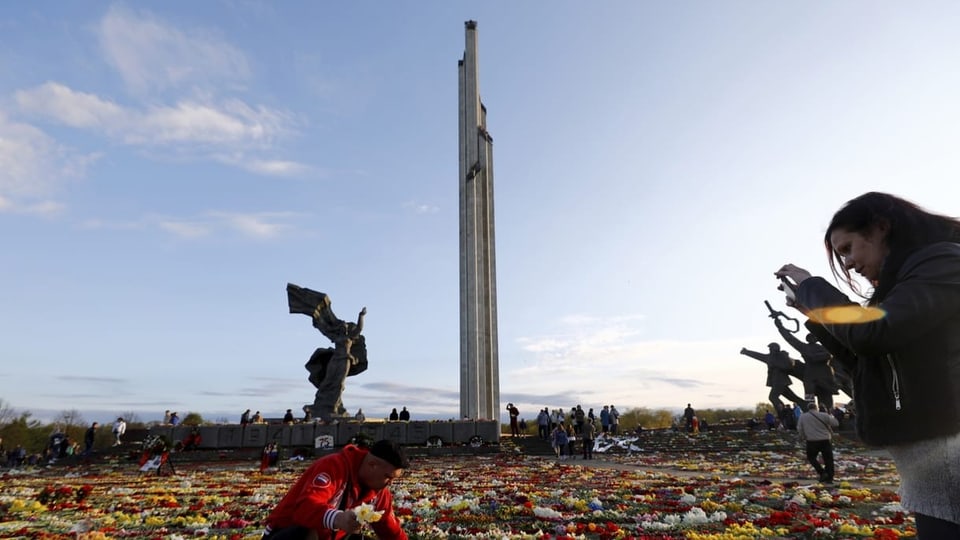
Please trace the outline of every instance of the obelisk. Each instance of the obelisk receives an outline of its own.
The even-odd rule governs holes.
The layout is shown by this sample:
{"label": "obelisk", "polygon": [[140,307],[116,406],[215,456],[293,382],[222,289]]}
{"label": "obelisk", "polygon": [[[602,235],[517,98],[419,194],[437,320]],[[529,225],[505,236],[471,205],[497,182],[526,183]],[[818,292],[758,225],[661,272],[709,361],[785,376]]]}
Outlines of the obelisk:
{"label": "obelisk", "polygon": [[460,169],[459,176],[460,246],[460,418],[498,420],[500,416],[495,256],[492,140],[486,128],[486,110],[479,96],[477,49],[477,25],[475,21],[465,21],[466,44],[463,57],[459,62],[459,121]]}

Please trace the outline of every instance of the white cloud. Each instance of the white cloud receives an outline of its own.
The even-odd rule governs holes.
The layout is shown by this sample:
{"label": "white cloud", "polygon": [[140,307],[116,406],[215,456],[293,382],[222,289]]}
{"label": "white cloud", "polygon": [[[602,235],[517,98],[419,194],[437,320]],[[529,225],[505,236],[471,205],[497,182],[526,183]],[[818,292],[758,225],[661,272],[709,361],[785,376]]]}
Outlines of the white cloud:
{"label": "white cloud", "polygon": [[89,164],[99,158],[98,154],[82,154],[58,143],[41,130],[28,124],[12,121],[0,110],[0,197],[4,201],[0,205],[0,211],[48,215],[62,210],[63,204],[48,199],[58,192],[64,179],[82,176]]}
{"label": "white cloud", "polygon": [[24,112],[45,117],[72,127],[88,129],[128,144],[150,146],[175,144],[194,145],[267,147],[277,136],[286,131],[289,122],[287,113],[263,107],[252,107],[236,99],[227,100],[219,104],[182,101],[173,106],[156,106],[143,111],[121,106],[88,93],[75,91],[59,83],[48,82],[36,88],[15,92],[16,102]]}
{"label": "white cloud", "polygon": [[184,221],[166,220],[162,220],[157,224],[161,229],[180,237],[189,238],[196,238],[205,236],[210,233],[209,227],[204,224]]}
{"label": "white cloud", "polygon": [[138,93],[184,87],[221,85],[225,82],[241,83],[250,77],[250,70],[245,55],[240,51],[209,30],[197,29],[182,30],[144,11],[132,11],[120,6],[113,6],[105,15],[99,24],[99,41],[108,62],[115,67],[129,88]]}
{"label": "white cloud", "polygon": [[264,175],[275,176],[298,176],[311,169],[307,166],[298,162],[282,160],[266,160],[250,156],[242,152],[237,152],[232,154],[223,154],[215,155],[214,159],[225,164],[242,168],[251,172]]}
{"label": "white cloud", "polygon": [[[217,96],[225,90],[237,90],[252,75],[243,52],[228,43],[214,31],[198,29],[181,29],[147,12],[114,6],[102,17],[97,33],[106,61],[116,69],[129,88],[139,94],[171,91],[180,96],[166,102],[154,94],[145,105],[127,105],[110,97],[76,90],[56,81],[17,91],[14,98],[21,112],[103,136],[113,142],[172,153],[179,159],[209,159],[262,175],[289,176],[303,173],[309,167],[293,161],[272,159],[261,154],[269,153],[279,138],[293,133],[294,117],[289,112],[268,106],[251,104],[237,98]],[[14,147],[4,138],[0,138],[0,165],[8,165],[2,158],[8,155],[19,156],[16,165],[53,168],[49,160],[33,159],[32,154],[51,154],[58,144],[32,126],[20,125],[35,131],[29,153]],[[0,172],[0,190],[13,179],[30,178],[33,186],[37,173],[8,167],[6,172]],[[44,175],[55,180],[58,174],[80,174],[90,158],[60,170],[49,171]],[[19,135],[13,141],[25,141]]]}
{"label": "white cloud", "polygon": [[[569,387],[571,379],[577,381],[576,390],[569,398],[572,403],[615,403],[630,406],[669,407],[681,402],[699,402],[701,406],[729,406],[732,394],[743,400],[738,405],[748,407],[763,399],[767,391],[764,385],[766,370],[759,362],[751,372],[752,361],[738,354],[740,347],[757,339],[744,337],[712,341],[641,340],[642,329],[630,323],[643,320],[643,316],[633,314],[613,317],[599,317],[577,314],[559,317],[559,330],[549,335],[520,337],[521,349],[529,355],[515,364],[515,368],[502,371],[501,381],[509,381],[509,388],[502,392],[531,394]],[[550,403],[567,407],[572,404]],[[541,408],[544,404],[528,403]]]}
{"label": "white cloud", "polygon": [[275,237],[284,231],[290,229],[289,225],[276,222],[277,219],[293,215],[285,213],[261,213],[247,214],[212,212],[211,216],[219,220],[224,226],[241,233],[245,236],[263,239]]}
{"label": "white cloud", "polygon": [[267,239],[274,238],[294,227],[283,221],[297,216],[292,212],[278,212],[244,213],[209,211],[200,216],[183,218],[153,215],[134,221],[111,221],[96,219],[85,220],[80,226],[90,229],[132,230],[139,229],[159,229],[165,232],[184,239],[197,239],[209,236],[220,231],[232,231],[245,237],[257,239]]}
{"label": "white cloud", "polygon": [[[259,174],[281,176],[298,175],[308,169],[305,165],[290,161],[264,159],[247,154],[245,150],[264,151],[270,149],[276,139],[291,131],[292,120],[288,113],[262,106],[253,107],[237,99],[206,103],[194,101],[182,101],[173,106],[154,106],[142,111],[120,105],[92,94],[76,91],[56,82],[48,82],[40,86],[15,92],[15,101],[23,112],[55,121],[75,128],[88,130],[124,144],[144,147],[173,149],[187,157],[210,159]],[[39,134],[34,138],[55,147],[55,142],[34,127],[23,125]],[[0,152],[21,155],[16,149],[5,150],[0,147]]]}
{"label": "white cloud", "polygon": [[412,211],[416,214],[422,215],[427,214],[435,214],[440,211],[438,206],[425,203],[420,203],[412,201],[409,201],[403,204],[404,208]]}

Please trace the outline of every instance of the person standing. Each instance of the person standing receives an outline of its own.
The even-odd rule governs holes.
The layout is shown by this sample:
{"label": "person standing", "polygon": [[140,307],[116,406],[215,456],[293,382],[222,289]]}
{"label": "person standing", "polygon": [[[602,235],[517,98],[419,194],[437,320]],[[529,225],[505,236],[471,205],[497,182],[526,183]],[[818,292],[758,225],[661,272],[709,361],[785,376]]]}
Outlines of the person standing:
{"label": "person standing", "polygon": [[610,415],[609,406],[604,405],[602,409],[600,414],[602,433],[606,434],[609,432],[610,422]]}
{"label": "person standing", "polygon": [[538,430],[538,434],[539,438],[543,440],[547,440],[549,435],[550,416],[547,408],[543,408],[538,414],[537,418]]}
{"label": "person standing", "polygon": [[90,427],[86,430],[84,438],[84,442],[85,446],[83,454],[86,456],[90,455],[93,451],[94,443],[95,443],[96,431],[99,425],[98,422],[93,422]]}
{"label": "person standing", "polygon": [[584,424],[582,433],[583,455],[584,460],[593,459],[593,449],[596,432],[595,426],[593,420],[587,420]]}
{"label": "person standing", "polygon": [[689,402],[684,410],[684,414],[685,426],[686,431],[691,432],[692,430],[693,419],[696,413]]}
{"label": "person standing", "polygon": [[519,416],[519,409],[512,403],[508,403],[506,408],[508,412],[509,416],[511,435],[513,438],[519,437],[519,426],[518,422]]}
{"label": "person standing", "polygon": [[112,432],[115,438],[114,446],[118,446],[122,444],[122,437],[126,430],[126,423],[122,417],[118,417],[113,425]]}
{"label": "person standing", "polygon": [[[250,409],[246,409],[241,415],[240,419],[240,423],[243,428],[248,424],[249,424],[251,420],[250,416],[251,412]],[[167,422],[169,424],[169,414]]]}
{"label": "person standing", "polygon": [[[960,538],[960,450],[960,220],[931,213],[908,201],[886,193],[870,192],[850,200],[834,214],[823,238],[833,275],[866,301],[865,307],[853,302],[828,281],[788,262],[773,274],[782,280],[789,304],[808,317],[806,325],[847,373],[852,373],[856,432],[866,444],[885,448],[893,458],[899,474],[901,505],[915,514],[918,539]],[[869,294],[862,293],[854,271],[869,284]],[[857,324],[846,323],[855,315]]]}
{"label": "person standing", "polygon": [[339,452],[322,457],[313,463],[300,477],[269,515],[262,540],[331,540],[343,538],[359,531],[361,526],[356,509],[362,504],[371,504],[375,512],[382,512],[380,519],[370,525],[378,538],[385,540],[404,540],[408,538],[394,513],[392,497],[389,487],[410,465],[401,447],[394,442],[382,439],[368,449],[354,445],[347,445]]}
{"label": "person standing", "polygon": [[400,421],[409,421],[410,419],[410,413],[404,405],[399,413],[398,417]]}
{"label": "person standing", "polygon": [[620,414],[614,405],[610,405],[610,426],[611,434],[617,435],[619,430],[619,420]]}
{"label": "person standing", "polygon": [[[829,414],[818,411],[816,404],[811,402],[808,406],[808,410],[801,415],[797,424],[797,429],[800,440],[805,442],[807,459],[816,471],[821,482],[832,483],[834,478],[834,463],[831,438],[832,438],[832,429],[839,425],[835,418]],[[823,465],[821,465],[818,458],[821,454],[823,458]]]}
{"label": "person standing", "polygon": [[171,414],[170,410],[165,410],[165,411],[163,419],[163,425],[168,425],[170,424],[170,420]]}

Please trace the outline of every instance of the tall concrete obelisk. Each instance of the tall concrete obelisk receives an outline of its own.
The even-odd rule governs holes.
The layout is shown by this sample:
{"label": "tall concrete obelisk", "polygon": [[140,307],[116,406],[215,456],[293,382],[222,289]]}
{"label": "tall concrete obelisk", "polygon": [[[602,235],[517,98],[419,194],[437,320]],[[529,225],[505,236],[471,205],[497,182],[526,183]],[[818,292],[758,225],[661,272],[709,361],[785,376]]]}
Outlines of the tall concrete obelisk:
{"label": "tall concrete obelisk", "polygon": [[492,140],[486,129],[486,110],[479,97],[476,21],[466,21],[465,25],[466,43],[463,59],[459,61],[459,122],[460,168],[459,177],[460,249],[460,403],[461,418],[494,420],[500,418],[495,256]]}

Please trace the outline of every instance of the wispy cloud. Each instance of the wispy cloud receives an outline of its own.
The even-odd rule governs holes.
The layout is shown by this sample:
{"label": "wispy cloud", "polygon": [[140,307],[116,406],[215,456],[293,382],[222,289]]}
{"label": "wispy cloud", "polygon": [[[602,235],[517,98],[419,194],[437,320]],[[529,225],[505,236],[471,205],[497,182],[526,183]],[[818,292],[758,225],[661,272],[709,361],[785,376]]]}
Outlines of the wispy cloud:
{"label": "wispy cloud", "polygon": [[83,154],[62,145],[34,126],[10,120],[4,112],[0,110],[0,212],[50,215],[62,211],[63,204],[51,199],[59,192],[63,180],[82,176],[87,166],[98,158],[100,154]]}
{"label": "wispy cloud", "polygon": [[236,152],[232,154],[214,154],[212,158],[220,162],[228,165],[235,166],[256,174],[272,176],[299,176],[312,169],[308,166],[298,162],[286,160],[271,160],[252,157],[242,152]]}
{"label": "wispy cloud", "polygon": [[279,220],[290,218],[294,213],[260,213],[248,214],[217,212],[211,212],[209,215],[223,225],[246,236],[264,239],[275,237],[292,226],[288,224]]}
{"label": "wispy cloud", "polygon": [[[741,365],[737,352],[745,341],[743,337],[713,341],[642,340],[644,316],[635,314],[606,317],[576,314],[559,317],[550,335],[527,336],[519,339],[522,350],[527,353],[515,369],[501,373],[501,380],[510,380],[510,388],[518,394],[536,394],[544,389],[569,387],[570,380],[578,380],[578,391],[561,401],[525,401],[519,397],[513,401],[535,406],[608,403],[630,406],[668,406],[679,401],[693,401],[742,389],[745,394],[754,391],[765,375],[765,370],[757,368],[756,379],[744,380],[742,370],[731,369],[732,364]],[[607,377],[607,373],[617,373],[616,377]]]}
{"label": "wispy cloud", "polygon": [[289,114],[262,106],[252,107],[237,99],[229,99],[218,103],[183,100],[171,106],[152,106],[143,110],[122,106],[92,94],[76,91],[56,82],[48,82],[35,88],[16,91],[15,101],[23,112],[45,118],[74,128],[90,130],[121,143],[142,146],[197,144],[213,147],[253,147],[266,148],[290,126]]}
{"label": "wispy cloud", "polygon": [[114,377],[96,377],[72,375],[60,375],[55,377],[60,380],[71,382],[93,383],[116,384],[126,383],[126,379]]}
{"label": "wispy cloud", "polygon": [[250,77],[250,69],[244,54],[212,31],[205,29],[183,29],[175,27],[145,11],[135,11],[116,5],[111,7],[101,20],[98,29],[99,42],[108,63],[114,67],[131,90],[139,93],[164,90],[170,88],[205,87],[227,83],[240,85]]}
{"label": "wispy cloud", "polygon": [[218,232],[228,231],[253,239],[271,239],[293,229],[294,225],[290,222],[300,215],[293,212],[266,212],[244,213],[217,211],[210,211],[194,217],[147,216],[142,219],[134,221],[111,221],[99,219],[86,220],[80,225],[89,229],[134,230],[158,229],[184,239],[196,239],[210,236]]}
{"label": "wispy cloud", "polygon": [[[54,80],[15,92],[14,101],[21,116],[55,123],[97,135],[111,142],[149,150],[149,155],[162,159],[173,155],[178,159],[215,161],[260,175],[291,176],[302,174],[310,168],[298,162],[273,157],[278,140],[296,134],[295,115],[279,108],[251,103],[232,94],[242,93],[244,84],[252,75],[245,55],[213,31],[202,29],[182,29],[147,12],[114,6],[105,14],[97,28],[98,38],[107,63],[115,68],[130,90],[133,105],[115,97],[86,92]],[[84,168],[67,160],[57,142],[37,127],[26,124],[7,125],[8,130],[17,129],[16,136],[5,137],[0,131],[0,165],[7,165],[5,155],[18,157],[13,165],[0,172],[0,188],[16,179],[37,177],[36,171],[22,169],[46,166],[46,178],[59,179],[68,173],[82,174]],[[42,160],[41,157],[61,155],[59,160]]]}
{"label": "wispy cloud", "polygon": [[403,208],[416,214],[435,214],[439,212],[439,207],[435,205],[411,201],[403,203]]}

